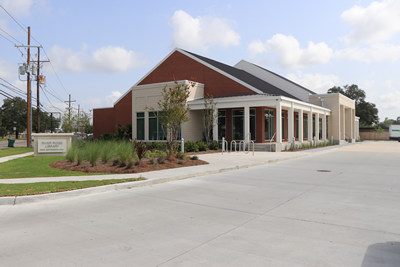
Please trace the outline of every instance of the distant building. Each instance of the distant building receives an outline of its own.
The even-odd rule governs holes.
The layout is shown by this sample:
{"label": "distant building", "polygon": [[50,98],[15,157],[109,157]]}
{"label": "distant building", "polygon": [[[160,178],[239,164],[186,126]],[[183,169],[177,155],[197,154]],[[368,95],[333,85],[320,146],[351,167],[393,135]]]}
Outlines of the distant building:
{"label": "distant building", "polygon": [[296,142],[310,141],[315,135],[316,141],[334,139],[335,143],[352,142],[359,136],[358,129],[358,119],[355,115],[355,102],[342,94],[318,94],[279,75],[249,62],[242,60],[233,67],[202,56],[177,48],[171,52],[114,103],[113,107],[93,109],[94,139],[104,132],[114,133],[117,128],[117,123],[124,125],[128,123],[132,123],[133,138],[146,141],[163,141],[165,138],[153,113],[143,109],[147,106],[157,108],[157,103],[161,98],[161,91],[165,85],[169,86],[173,85],[172,75],[178,78],[180,83],[188,83],[191,76],[198,80],[197,85],[191,89],[191,94],[187,102],[191,110],[188,115],[192,117],[190,121],[182,125],[181,133],[183,138],[194,141],[203,139],[203,125],[202,121],[204,105],[203,95],[207,93],[213,96],[217,104],[219,118],[213,130],[213,140],[219,140],[223,137],[228,140],[252,140],[256,143],[264,143],[274,145],[274,151],[280,151],[283,143],[296,139]]}

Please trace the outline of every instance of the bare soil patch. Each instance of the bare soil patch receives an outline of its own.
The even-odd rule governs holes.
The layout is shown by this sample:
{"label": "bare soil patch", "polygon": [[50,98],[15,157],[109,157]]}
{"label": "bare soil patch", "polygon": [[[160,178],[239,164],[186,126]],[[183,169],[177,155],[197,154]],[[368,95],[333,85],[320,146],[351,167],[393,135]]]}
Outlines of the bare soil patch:
{"label": "bare soil patch", "polygon": [[[51,163],[50,165],[51,167],[65,170],[70,171],[77,171],[89,173],[140,173],[161,170],[193,166],[210,164],[209,163],[201,160],[191,160],[190,158],[186,158],[181,160],[174,158],[167,161],[166,159],[164,164],[157,163],[157,159],[155,164],[150,164],[150,160],[146,159],[142,160],[140,165],[136,166],[134,165],[130,168],[117,166],[113,166],[113,162],[104,163],[100,161],[97,162],[96,166],[92,167],[90,163],[87,161],[82,162],[82,164],[78,166],[77,163],[70,163],[65,159]],[[177,163],[179,162],[183,164]]]}

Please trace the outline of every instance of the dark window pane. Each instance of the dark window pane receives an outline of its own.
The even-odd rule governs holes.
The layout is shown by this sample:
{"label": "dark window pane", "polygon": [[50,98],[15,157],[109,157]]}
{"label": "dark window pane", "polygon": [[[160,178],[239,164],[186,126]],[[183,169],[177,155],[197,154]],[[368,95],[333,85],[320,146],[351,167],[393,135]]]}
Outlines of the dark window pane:
{"label": "dark window pane", "polygon": [[155,118],[149,118],[149,140],[157,140],[157,119]]}
{"label": "dark window pane", "polygon": [[137,139],[140,140],[144,140],[145,138],[145,134],[144,127],[145,129],[144,122],[144,118],[138,118],[137,121]]}

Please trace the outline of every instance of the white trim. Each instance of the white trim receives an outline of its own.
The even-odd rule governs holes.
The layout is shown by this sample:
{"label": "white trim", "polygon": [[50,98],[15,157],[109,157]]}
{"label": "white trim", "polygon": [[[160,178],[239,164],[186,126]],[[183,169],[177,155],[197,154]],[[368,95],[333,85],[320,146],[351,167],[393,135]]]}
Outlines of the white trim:
{"label": "white trim", "polygon": [[102,108],[93,108],[93,110],[98,109],[111,109],[115,107],[104,107]]}
{"label": "white trim", "polygon": [[[137,87],[145,87],[157,85],[162,85],[166,84],[164,85],[170,84],[175,82],[175,81],[170,81],[166,82],[156,83],[140,85],[132,86],[132,88]],[[178,80],[180,81],[176,81],[178,83],[184,83],[188,82],[188,83],[192,81],[186,80]],[[204,85],[204,84],[198,82],[194,82],[197,84]]]}

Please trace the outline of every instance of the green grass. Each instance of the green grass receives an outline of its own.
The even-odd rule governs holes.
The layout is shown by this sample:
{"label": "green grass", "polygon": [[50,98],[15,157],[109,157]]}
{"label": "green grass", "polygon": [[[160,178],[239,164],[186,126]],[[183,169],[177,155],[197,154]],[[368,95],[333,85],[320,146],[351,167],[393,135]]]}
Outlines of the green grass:
{"label": "green grass", "polygon": [[5,196],[15,196],[34,195],[50,193],[68,191],[92,187],[121,183],[134,181],[145,180],[142,176],[138,178],[117,179],[113,180],[99,180],[77,181],[49,182],[28,183],[20,184],[0,184],[0,197]]}
{"label": "green grass", "polygon": [[13,178],[47,177],[72,176],[94,175],[98,175],[107,174],[109,173],[89,173],[74,171],[68,171],[50,167],[49,164],[56,161],[60,160],[65,159],[65,156],[36,157],[32,156],[34,155],[16,159],[2,163],[0,163],[0,179]]}
{"label": "green grass", "polygon": [[11,148],[6,148],[0,149],[0,158],[2,157],[19,154],[30,152],[33,152],[33,148],[21,147],[15,147]]}

